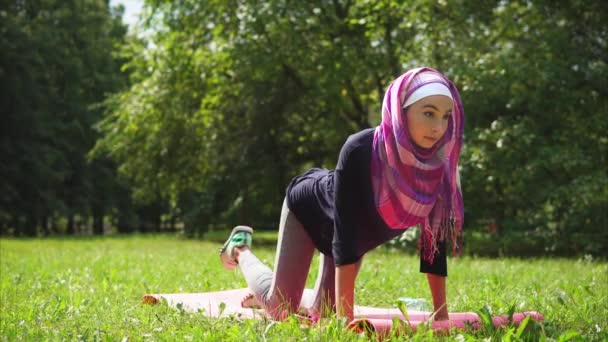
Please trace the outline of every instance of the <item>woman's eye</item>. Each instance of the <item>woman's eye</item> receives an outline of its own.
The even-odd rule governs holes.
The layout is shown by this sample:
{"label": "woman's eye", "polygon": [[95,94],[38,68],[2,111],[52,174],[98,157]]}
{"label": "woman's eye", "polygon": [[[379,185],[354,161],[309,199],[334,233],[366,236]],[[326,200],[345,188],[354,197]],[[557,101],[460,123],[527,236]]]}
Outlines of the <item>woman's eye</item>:
{"label": "woman's eye", "polygon": [[451,116],[451,114],[447,114],[443,116],[444,121],[445,120],[448,120]]}
{"label": "woman's eye", "polygon": [[423,115],[427,117],[432,118],[433,116],[433,112],[427,112],[429,111],[423,113]]}

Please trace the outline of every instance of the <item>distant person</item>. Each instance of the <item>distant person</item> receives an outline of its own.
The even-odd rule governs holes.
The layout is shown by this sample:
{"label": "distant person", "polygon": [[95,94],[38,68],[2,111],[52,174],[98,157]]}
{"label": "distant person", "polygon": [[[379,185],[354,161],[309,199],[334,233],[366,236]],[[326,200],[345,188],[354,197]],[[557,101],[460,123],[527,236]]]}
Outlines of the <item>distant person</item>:
{"label": "distant person", "polygon": [[408,228],[417,226],[421,227],[420,250],[421,258],[420,271],[427,274],[437,320],[448,320],[445,280],[447,276],[446,245],[449,239],[454,250],[459,248],[457,238],[461,236],[463,217],[463,204],[457,167],[463,137],[464,113],[458,91],[451,81],[438,71],[427,67],[410,70],[393,81],[385,94],[382,107],[382,120],[379,126],[361,131],[350,136],[342,147],[335,170],[314,168],[294,178],[287,187],[280,220],[274,273],[251,252],[253,228],[243,226],[235,227],[220,252],[221,261],[228,270],[239,266],[252,293],[242,301],[244,306],[260,305],[275,319],[283,319],[286,315],[299,309],[308,273],[315,248],[320,251],[320,266],[313,297],[308,310],[313,315],[325,315],[330,308],[340,318],[353,319],[355,279],[360,268],[363,255],[374,248],[400,235]]}

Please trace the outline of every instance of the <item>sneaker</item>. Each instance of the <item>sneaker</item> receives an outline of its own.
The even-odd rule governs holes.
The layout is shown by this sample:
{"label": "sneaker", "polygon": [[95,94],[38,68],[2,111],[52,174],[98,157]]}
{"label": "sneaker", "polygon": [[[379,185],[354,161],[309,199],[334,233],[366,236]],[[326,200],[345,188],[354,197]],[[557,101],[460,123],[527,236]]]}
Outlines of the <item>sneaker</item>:
{"label": "sneaker", "polygon": [[252,243],[252,238],[253,230],[251,227],[243,226],[236,226],[232,231],[229,237],[223,246],[220,250],[220,258],[225,268],[230,269],[234,269],[238,264],[233,255],[233,251],[235,247],[239,247],[246,246],[250,248]]}

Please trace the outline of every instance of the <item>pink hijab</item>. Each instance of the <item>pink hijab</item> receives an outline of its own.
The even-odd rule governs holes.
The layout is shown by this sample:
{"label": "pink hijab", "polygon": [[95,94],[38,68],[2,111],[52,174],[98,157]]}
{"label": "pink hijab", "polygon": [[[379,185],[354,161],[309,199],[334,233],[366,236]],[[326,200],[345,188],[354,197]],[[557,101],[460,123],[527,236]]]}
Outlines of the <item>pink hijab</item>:
{"label": "pink hijab", "polygon": [[[459,93],[453,83],[440,73],[432,68],[424,67],[410,70],[392,82],[385,94],[382,109],[382,123],[375,129],[372,153],[371,172],[376,209],[386,224],[392,229],[402,229],[420,225],[421,229],[421,237],[419,243],[424,259],[432,263],[436,252],[438,242],[450,237],[453,251],[457,252],[460,247],[457,237],[462,236],[463,210],[463,202],[458,171],[458,160],[463,142],[464,120],[464,113]],[[418,88],[428,83],[439,83],[445,85],[450,91],[454,105],[447,129],[443,137],[431,148],[422,148],[415,144],[409,134],[405,115],[407,109],[402,108],[409,96]]]}

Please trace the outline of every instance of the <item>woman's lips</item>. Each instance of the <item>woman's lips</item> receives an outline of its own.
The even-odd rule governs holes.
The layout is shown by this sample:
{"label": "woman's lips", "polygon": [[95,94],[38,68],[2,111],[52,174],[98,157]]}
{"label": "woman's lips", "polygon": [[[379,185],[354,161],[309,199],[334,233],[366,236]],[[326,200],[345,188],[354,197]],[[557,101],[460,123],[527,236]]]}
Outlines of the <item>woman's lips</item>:
{"label": "woman's lips", "polygon": [[433,142],[437,141],[437,139],[432,137],[424,136],[424,140],[425,139],[429,141]]}

